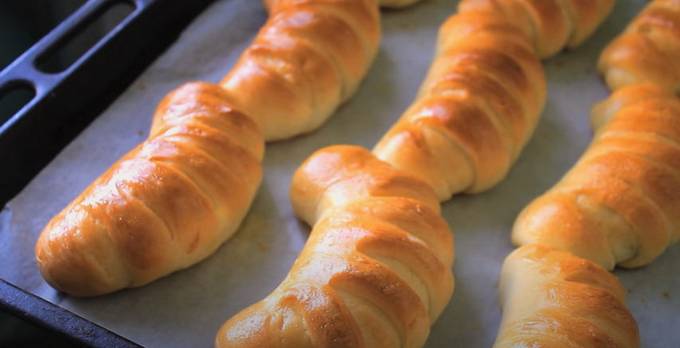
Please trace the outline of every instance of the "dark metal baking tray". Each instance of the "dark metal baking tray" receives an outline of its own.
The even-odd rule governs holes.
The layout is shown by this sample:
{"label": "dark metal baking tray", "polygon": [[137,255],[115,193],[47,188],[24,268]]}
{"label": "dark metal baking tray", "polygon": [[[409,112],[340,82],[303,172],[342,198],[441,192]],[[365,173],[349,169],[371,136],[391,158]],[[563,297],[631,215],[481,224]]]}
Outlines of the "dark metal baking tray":
{"label": "dark metal baking tray", "polygon": [[[0,126],[0,161],[3,165],[0,175],[0,207],[17,193],[80,131],[123,91],[141,71],[171,43],[175,40],[183,27],[212,1],[210,0],[91,0],[86,3],[0,73],[0,96],[13,89],[20,88],[33,90],[35,94],[31,100]],[[124,4],[134,9],[123,20],[68,67],[60,71],[41,66],[42,61],[55,50],[75,37],[104,12],[117,4]]]}
{"label": "dark metal baking tray", "polygon": [[[34,96],[15,113],[4,120],[0,119],[0,207],[16,194],[67,144],[99,114],[158,56],[176,39],[184,27],[213,0],[89,0],[13,62],[0,72],[0,98],[17,88],[32,91]],[[54,340],[50,344],[55,345],[61,342],[70,346],[134,347],[138,345],[49,302],[28,293],[0,278],[0,312],[37,327],[43,331],[49,331]],[[122,5],[131,10],[106,33],[71,63],[63,67],[48,64],[45,60],[77,37],[109,9]]]}

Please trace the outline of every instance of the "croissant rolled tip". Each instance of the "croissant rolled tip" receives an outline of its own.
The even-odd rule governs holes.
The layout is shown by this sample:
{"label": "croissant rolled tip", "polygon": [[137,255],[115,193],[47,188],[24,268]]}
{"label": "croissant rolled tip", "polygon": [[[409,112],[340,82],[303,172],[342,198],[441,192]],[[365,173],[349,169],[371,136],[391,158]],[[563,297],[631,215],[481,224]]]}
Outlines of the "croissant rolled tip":
{"label": "croissant rolled tip", "polygon": [[63,294],[73,297],[82,298],[86,298],[99,296],[108,294],[115,291],[115,290],[108,291],[94,288],[83,285],[70,285],[68,281],[66,281],[60,277],[53,277],[50,270],[41,265],[38,260],[38,267],[41,274],[46,283],[56,291]]}
{"label": "croissant rolled tip", "polygon": [[231,341],[230,343],[229,336],[230,324],[233,319],[229,319],[229,320],[222,324],[218,330],[214,340],[214,347],[219,348],[223,348],[232,346]]}
{"label": "croissant rolled tip", "polygon": [[233,347],[246,348],[253,348],[266,346],[267,336],[266,322],[270,318],[261,306],[262,301],[257,303],[242,310],[221,325],[215,337],[214,343],[216,348],[229,348]]}
{"label": "croissant rolled tip", "polygon": [[76,249],[61,249],[57,251],[60,254],[55,254],[51,244],[56,242],[50,240],[51,233],[48,227],[40,236],[34,247],[35,258],[34,260],[39,271],[42,277],[48,285],[57,291],[72,297],[86,298],[99,296],[109,294],[120,290],[124,288],[126,284],[118,284],[115,280],[104,277],[91,265],[83,262],[84,256]]}
{"label": "croissant rolled tip", "polygon": [[[118,291],[122,288],[106,288],[86,285],[87,282],[83,282],[78,284],[73,284],[73,281],[60,276],[53,276],[51,269],[44,267],[38,260],[38,267],[41,274],[46,283],[56,291],[63,294],[73,297],[82,298],[87,298],[105,295]],[[83,281],[80,278],[78,282]]]}
{"label": "croissant rolled tip", "polygon": [[234,318],[230,319],[221,326],[218,331],[214,341],[214,347],[218,348],[245,347],[254,347],[257,345],[248,344],[244,341],[245,337],[243,335],[239,335],[233,332],[234,328],[232,327],[237,324]]}

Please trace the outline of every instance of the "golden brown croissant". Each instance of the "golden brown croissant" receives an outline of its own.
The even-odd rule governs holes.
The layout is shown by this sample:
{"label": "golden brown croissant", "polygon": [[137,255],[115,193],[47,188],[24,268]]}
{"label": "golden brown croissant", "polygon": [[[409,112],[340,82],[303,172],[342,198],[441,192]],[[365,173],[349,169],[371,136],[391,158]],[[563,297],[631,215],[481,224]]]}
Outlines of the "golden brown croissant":
{"label": "golden brown croissant", "polygon": [[170,94],[159,106],[149,138],[121,159],[48,223],[36,244],[36,257],[43,276],[55,288],[74,295],[91,296],[145,284],[174,271],[190,266],[208,256],[235,231],[248,209],[261,180],[261,161],[264,142],[261,128],[268,139],[280,139],[312,130],[321,124],[339,104],[350,96],[364,75],[377,50],[380,32],[377,0],[266,0],[271,17],[220,86],[201,83],[189,84]]}
{"label": "golden brown croissant", "polygon": [[461,12],[451,17],[440,30],[436,57],[415,101],[396,124],[375,147],[374,152],[379,158],[428,182],[435,190],[441,200],[446,200],[454,194],[462,191],[479,192],[490,188],[504,178],[534,130],[546,100],[546,87],[544,73],[538,57],[554,53],[566,45],[576,45],[592,32],[611,10],[613,1],[597,1],[586,4],[581,1],[464,0],[459,7]]}
{"label": "golden brown croissant", "polygon": [[680,94],[680,0],[656,0],[649,3],[643,11],[637,16],[620,36],[606,48],[600,58],[599,68],[611,89],[616,89],[627,85],[650,82]]}
{"label": "golden brown croissant", "polygon": [[267,141],[283,139],[311,131],[319,127],[333,112],[339,104],[351,96],[366,73],[377,52],[380,38],[380,17],[376,0],[266,0],[270,13],[270,18],[221,84],[234,98],[235,108],[252,117],[261,127]]}
{"label": "golden brown croissant", "polygon": [[624,267],[638,267],[650,263],[670,245],[680,239],[680,100],[670,92],[660,87],[642,84],[625,87],[617,91],[608,99],[594,108],[593,117],[600,126],[591,145],[578,162],[557,185],[529,205],[519,216],[513,230],[513,241],[517,244],[540,243],[550,245],[596,262],[606,268],[611,269],[617,264]]}
{"label": "golden brown croissant", "polygon": [[[616,266],[637,267],[650,263],[670,245],[680,239],[680,101],[674,93],[678,91],[680,71],[680,1],[657,0],[649,4],[620,37],[606,48],[600,59],[600,69],[610,87],[617,90],[606,100],[593,108],[592,123],[596,133],[590,146],[570,171],[552,188],[527,206],[518,217],[513,229],[513,243],[524,246],[507,258],[502,275],[504,315],[497,346],[639,347],[640,343],[635,323],[623,304],[623,290],[612,275],[605,286],[605,272],[590,261],[611,270]],[[572,272],[576,267],[550,261],[548,255],[558,255],[574,264],[589,265],[590,272]],[[548,283],[545,278],[554,269],[561,270],[563,281]],[[529,259],[518,254],[534,255]]]}
{"label": "golden brown croissant", "polygon": [[443,25],[440,31],[437,55],[415,101],[375,147],[374,152],[379,158],[422,179],[433,187],[442,202],[460,191],[479,192],[492,186],[503,178],[533,129],[545,99],[545,81],[541,65],[524,35],[501,17],[481,12],[468,12],[453,16]]}
{"label": "golden brown croissant", "polygon": [[431,322],[435,320],[449,300],[453,290],[452,263],[452,236],[445,221],[440,217],[437,197],[428,185],[380,161],[363,148],[352,146],[333,146],[317,151],[298,170],[293,179],[291,197],[297,215],[314,227],[304,248],[285,280],[266,298],[236,315],[224,324],[216,338],[216,347],[421,347],[426,340]]}
{"label": "golden brown croissant", "polygon": [[232,109],[225,91],[220,86],[203,83],[191,83],[183,86],[166,96],[157,108],[149,138],[118,161],[60,213],[48,223],[36,244],[36,258],[44,278],[54,287],[73,295],[84,296],[101,294],[127,287],[140,286],[176,270],[187,267],[208,256],[235,231],[247,211],[261,180],[261,161],[264,148],[264,140],[256,124],[248,117]]}
{"label": "golden brown croissant", "polygon": [[501,272],[500,291],[504,314],[499,334],[494,347],[550,347],[601,348],[606,347],[633,348],[638,347],[640,340],[637,325],[625,306],[625,290],[614,275],[592,262],[545,246],[533,244],[517,249],[506,258]]}

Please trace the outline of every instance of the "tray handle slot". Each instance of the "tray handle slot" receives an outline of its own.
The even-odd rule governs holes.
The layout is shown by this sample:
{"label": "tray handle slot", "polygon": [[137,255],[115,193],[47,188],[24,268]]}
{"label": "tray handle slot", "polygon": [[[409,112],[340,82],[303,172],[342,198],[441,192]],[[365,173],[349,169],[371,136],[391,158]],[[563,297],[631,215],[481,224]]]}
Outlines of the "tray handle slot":
{"label": "tray handle slot", "polygon": [[28,105],[36,97],[36,90],[31,82],[20,80],[12,80],[0,87],[0,126],[14,115]]}
{"label": "tray handle slot", "polygon": [[98,45],[102,44],[120,28],[124,26],[123,22],[136,10],[136,3],[127,1],[108,1],[102,3],[84,16],[80,16],[80,20],[73,25],[50,45],[35,61],[36,68],[47,73],[56,73],[64,71],[80,59],[84,59],[89,51],[96,51]]}

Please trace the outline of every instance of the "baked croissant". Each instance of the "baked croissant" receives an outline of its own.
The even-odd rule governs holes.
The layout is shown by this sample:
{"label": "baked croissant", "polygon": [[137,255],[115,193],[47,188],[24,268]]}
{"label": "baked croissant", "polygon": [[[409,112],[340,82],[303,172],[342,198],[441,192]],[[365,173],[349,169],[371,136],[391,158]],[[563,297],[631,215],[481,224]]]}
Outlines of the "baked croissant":
{"label": "baked croissant", "polygon": [[504,315],[500,327],[499,335],[493,347],[563,347],[594,348],[609,347],[632,348],[639,347],[640,340],[637,325],[625,306],[625,290],[615,276],[596,264],[565,252],[535,244],[518,248],[506,258],[501,272],[500,289]]}
{"label": "baked croissant", "polygon": [[259,125],[268,141],[284,139],[316,129],[330,116],[340,103],[346,100],[353,94],[376,55],[380,39],[380,16],[376,0],[268,0],[264,1],[270,12],[269,19],[229,73],[222,80],[221,85],[232,94],[235,108],[252,117]]}
{"label": "baked croissant", "polygon": [[610,269],[617,265],[624,267],[638,267],[650,263],[670,245],[680,239],[680,100],[669,91],[655,85],[630,85],[617,91],[593,109],[594,124],[599,125],[592,143],[579,161],[560,182],[525,208],[518,218],[513,229],[513,241],[519,245],[534,243],[546,244],[588,259]]}
{"label": "baked croissant", "polygon": [[483,12],[468,12],[453,16],[441,27],[436,57],[416,99],[396,124],[386,133],[373,150],[377,157],[424,180],[434,188],[440,200],[444,201],[460,191],[479,192],[492,186],[503,178],[536,124],[545,99],[545,81],[542,68],[527,38],[502,17]]}
{"label": "baked croissant", "polygon": [[149,138],[118,161],[47,224],[36,245],[36,258],[43,276],[55,288],[76,296],[88,296],[106,293],[127,287],[140,286],[176,270],[190,266],[208,256],[235,231],[247,211],[261,180],[261,163],[264,147],[264,139],[256,124],[248,117],[231,108],[227,92],[218,86],[205,83],[190,83],[179,88],[163,99],[155,114]]}
{"label": "baked croissant", "polygon": [[504,316],[496,346],[639,347],[640,341],[636,324],[623,303],[623,289],[613,275],[607,274],[603,268],[612,269],[617,265],[624,267],[638,267],[650,263],[670,245],[680,239],[680,101],[674,93],[678,92],[680,51],[680,1],[658,0],[650,3],[621,36],[606,48],[600,58],[599,68],[614,93],[606,100],[593,108],[592,123],[596,133],[590,146],[570,171],[550,190],[529,204],[518,217],[513,229],[513,243],[523,246],[508,257],[502,272],[501,289],[504,306]]}
{"label": "baked croissant", "polygon": [[601,56],[599,62],[599,68],[610,88],[615,89],[625,86],[645,82],[650,82],[680,94],[680,0],[656,0],[649,3],[643,11],[637,16],[620,36],[608,46]]}
{"label": "baked croissant", "polygon": [[314,227],[309,239],[285,280],[266,298],[236,315],[223,325],[216,338],[216,347],[421,347],[426,340],[431,322],[435,320],[448,302],[453,291],[452,262],[453,240],[446,223],[440,215],[437,197],[428,185],[380,161],[363,148],[352,146],[333,146],[319,150],[303,163],[294,176],[291,191],[291,197],[297,215]]}
{"label": "baked croissant", "polygon": [[546,101],[546,82],[539,58],[555,53],[566,45],[572,46],[582,42],[609,13],[614,2],[610,0],[592,1],[586,4],[581,1],[463,0],[459,6],[460,12],[449,19],[440,29],[436,57],[415,101],[396,124],[380,141],[373,150],[376,156],[398,168],[412,173],[432,186],[442,201],[459,192],[479,192],[490,188],[504,178],[533,132]]}
{"label": "baked croissant", "polygon": [[351,95],[364,75],[377,50],[380,34],[378,3],[374,0],[266,0],[271,16],[251,45],[219,86],[202,83],[189,84],[168,95],[158,108],[149,138],[121,159],[48,223],[36,244],[36,257],[43,277],[57,289],[78,296],[100,295],[128,287],[140,286],[204,259],[233,234],[249,208],[260,182],[264,139],[281,139],[312,130],[321,124],[339,104]]}

